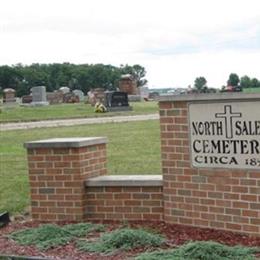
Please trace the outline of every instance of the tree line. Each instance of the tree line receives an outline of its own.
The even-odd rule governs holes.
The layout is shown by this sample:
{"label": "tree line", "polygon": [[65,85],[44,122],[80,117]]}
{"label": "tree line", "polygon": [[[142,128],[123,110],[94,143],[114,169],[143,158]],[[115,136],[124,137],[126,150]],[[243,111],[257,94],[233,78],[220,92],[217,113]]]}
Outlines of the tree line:
{"label": "tree line", "polygon": [[90,89],[97,88],[103,88],[106,90],[115,90],[118,86],[118,82],[121,76],[125,74],[131,74],[136,81],[138,87],[145,85],[147,81],[145,78],[146,73],[145,68],[140,65],[136,64],[132,66],[128,65],[121,65],[118,67],[110,65],[98,64],[83,64],[79,65],[68,63],[41,64],[35,63],[37,64],[27,65],[18,64],[11,66],[0,66],[0,93],[6,88],[12,88],[16,90],[16,95],[20,97],[24,95],[28,95],[30,93],[30,89],[35,86],[46,86],[46,90],[50,92],[58,89],[62,86],[68,86],[71,90],[78,89],[82,90],[86,94]]}
{"label": "tree line", "polygon": [[[240,78],[239,77],[236,73],[231,73],[227,81],[227,86],[238,87],[242,88],[240,89],[247,88],[260,88],[260,81],[256,78],[250,78],[250,77],[246,75]],[[205,77],[201,76],[202,77],[197,77],[194,82],[194,88],[200,92],[207,92],[208,88],[207,83],[207,81]],[[222,89],[225,89],[226,86],[222,86]]]}

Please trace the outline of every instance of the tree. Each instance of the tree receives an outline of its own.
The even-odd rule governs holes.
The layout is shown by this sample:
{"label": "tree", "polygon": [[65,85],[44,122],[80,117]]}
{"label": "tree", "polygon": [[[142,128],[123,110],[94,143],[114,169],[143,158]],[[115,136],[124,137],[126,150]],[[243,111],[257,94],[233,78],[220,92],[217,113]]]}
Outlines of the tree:
{"label": "tree", "polygon": [[247,76],[246,75],[240,78],[240,86],[243,88],[250,88],[251,86],[251,79]]}
{"label": "tree", "polygon": [[239,77],[237,74],[233,73],[232,72],[229,76],[229,78],[227,82],[227,84],[230,86],[234,86],[232,87],[238,86],[239,82],[240,82]]}
{"label": "tree", "polygon": [[251,80],[251,87],[254,88],[259,88],[260,86],[260,81],[258,79],[254,78]]}
{"label": "tree", "polygon": [[204,89],[208,87],[206,85],[207,83],[207,79],[206,81],[205,77],[197,77],[194,82],[194,86],[199,92],[203,92]]}
{"label": "tree", "polygon": [[97,64],[85,64],[77,65],[68,63],[40,64],[37,63],[27,66],[20,64],[13,66],[0,66],[0,90],[6,88],[14,88],[18,96],[29,95],[31,87],[42,85],[46,86],[47,91],[53,91],[58,89],[62,86],[69,86],[71,90],[74,89],[81,89],[85,94],[92,88],[103,88],[106,90],[114,90],[117,88],[120,77],[123,74],[131,74],[137,82],[138,86],[142,86],[148,82],[144,79],[146,72],[144,68],[140,65],[128,66],[129,65],[117,67],[111,65]]}
{"label": "tree", "polygon": [[5,66],[1,66],[0,69],[0,87],[3,89],[7,88],[11,88],[16,89],[17,85],[22,78],[22,77],[18,70],[14,67]]}
{"label": "tree", "polygon": [[138,87],[140,87],[146,85],[148,81],[144,78],[146,74],[146,72],[145,68],[137,64],[136,64],[132,66],[127,65],[123,66],[121,64],[121,70],[122,74],[129,74],[133,76],[134,80],[136,80],[137,86]]}

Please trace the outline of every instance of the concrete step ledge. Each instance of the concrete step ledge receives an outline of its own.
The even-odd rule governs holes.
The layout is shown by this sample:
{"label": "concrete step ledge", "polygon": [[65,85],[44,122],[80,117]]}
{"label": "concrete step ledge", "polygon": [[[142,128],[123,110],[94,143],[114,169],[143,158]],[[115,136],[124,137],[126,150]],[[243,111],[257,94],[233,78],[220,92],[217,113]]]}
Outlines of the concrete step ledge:
{"label": "concrete step ledge", "polygon": [[121,186],[123,187],[128,186],[136,186],[134,187],[143,186],[141,187],[148,186],[163,186],[163,182],[162,175],[107,175],[105,176],[101,176],[89,179],[85,182],[86,187],[97,187],[106,186],[104,187]]}

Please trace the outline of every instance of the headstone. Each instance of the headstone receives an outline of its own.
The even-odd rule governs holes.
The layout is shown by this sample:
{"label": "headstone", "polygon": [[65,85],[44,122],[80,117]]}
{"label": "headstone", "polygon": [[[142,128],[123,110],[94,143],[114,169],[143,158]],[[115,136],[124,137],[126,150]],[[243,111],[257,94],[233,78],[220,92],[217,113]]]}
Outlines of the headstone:
{"label": "headstone", "polygon": [[3,90],[4,95],[3,99],[3,103],[15,103],[16,101],[15,95],[16,91],[14,89],[10,88],[7,88]]}
{"label": "headstone", "polygon": [[105,92],[105,105],[108,111],[114,112],[115,111],[128,111],[132,110],[132,107],[129,106],[128,99],[128,94],[124,92],[112,91],[108,91],[110,92]]}
{"label": "headstone", "polygon": [[63,95],[63,103],[79,103],[80,101],[78,96],[77,96],[72,92],[68,93],[67,93]]}
{"label": "headstone", "polygon": [[26,96],[22,96],[22,104],[30,104],[32,101],[32,95],[24,95]]}
{"label": "headstone", "polygon": [[60,87],[59,90],[62,91],[63,94],[69,93],[70,92],[70,88],[66,86],[62,86],[64,87]]}
{"label": "headstone", "polygon": [[62,91],[58,90],[57,90],[53,92],[47,92],[46,97],[47,95],[47,101],[50,102],[48,103],[52,105],[53,104],[59,104],[63,103],[63,97],[64,95]]}
{"label": "headstone", "polygon": [[142,100],[141,96],[139,95],[128,95],[128,98],[129,102],[141,102]]}
{"label": "headstone", "polygon": [[140,95],[142,100],[148,100],[149,98],[149,88],[147,87],[139,87]]}
{"label": "headstone", "polygon": [[83,91],[76,89],[72,91],[75,95],[79,97],[80,102],[83,102],[84,100],[84,95]]}
{"label": "headstone", "polygon": [[47,102],[46,95],[46,87],[44,86],[38,86],[31,88],[32,97],[32,101],[31,105],[39,106],[48,105],[49,103]]}
{"label": "headstone", "polygon": [[88,94],[88,99],[89,103],[93,106],[98,102],[104,104],[105,102],[105,90],[102,88],[98,88],[90,90],[87,94]]}
{"label": "headstone", "polygon": [[5,226],[10,222],[9,213],[7,212],[3,212],[1,213],[0,211],[0,228],[1,228]]}
{"label": "headstone", "polygon": [[95,100],[95,96],[93,90],[91,90],[87,92],[88,100],[88,102],[92,105],[90,106],[95,106],[96,102]]}
{"label": "headstone", "polygon": [[119,81],[119,89],[121,92],[125,92],[130,95],[137,95],[138,93],[137,84],[136,82],[130,74],[125,74],[127,75],[122,75]]}

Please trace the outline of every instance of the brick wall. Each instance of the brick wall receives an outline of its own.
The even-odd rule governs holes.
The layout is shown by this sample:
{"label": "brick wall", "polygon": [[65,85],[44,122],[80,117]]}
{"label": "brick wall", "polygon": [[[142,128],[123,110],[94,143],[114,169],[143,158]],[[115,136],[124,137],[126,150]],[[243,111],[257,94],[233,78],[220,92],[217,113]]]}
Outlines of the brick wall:
{"label": "brick wall", "polygon": [[[122,182],[115,184],[103,183],[101,187],[98,183],[95,184],[93,179],[87,183],[87,206],[86,215],[89,220],[163,220],[163,204],[162,181],[147,186],[147,182],[138,180],[135,184],[137,186],[132,186],[122,179],[127,176],[121,176]],[[137,179],[133,175],[132,180]],[[152,179],[154,176],[147,176]],[[117,176],[114,176],[114,178],[121,178]]]}
{"label": "brick wall", "polygon": [[32,214],[33,219],[55,221],[64,220],[163,220],[168,223],[183,224],[193,226],[213,228],[238,232],[259,236],[260,232],[260,170],[243,170],[208,168],[196,168],[191,165],[188,113],[188,107],[189,101],[185,101],[179,100],[167,100],[159,102],[160,112],[161,144],[163,180],[161,176],[152,175],[122,176],[106,176],[106,138],[76,138],[47,140],[25,143],[28,153],[29,175],[31,188]]}
{"label": "brick wall", "polygon": [[65,142],[56,142],[51,140],[27,143],[26,145],[28,154],[29,179],[31,190],[31,206],[32,218],[36,220],[51,220],[55,221],[62,220],[83,220],[86,209],[86,195],[84,181],[89,178],[106,174],[106,145],[104,139],[97,139],[96,142],[87,142],[80,147],[76,147],[81,143],[77,141],[59,139]]}
{"label": "brick wall", "polygon": [[190,154],[188,126],[188,101],[163,101],[159,102],[160,112],[161,141],[162,159],[162,165],[164,184],[164,218],[166,222],[203,227],[207,227],[246,233],[259,236],[260,230],[260,171],[250,170],[206,169],[208,168],[192,168],[190,161]]}
{"label": "brick wall", "polygon": [[31,191],[31,200],[32,216],[33,220],[48,221],[75,220],[80,221],[88,219],[89,220],[163,220],[163,208],[162,175],[126,176],[106,176],[106,145],[104,139],[94,139],[94,142],[84,138],[79,139],[61,139],[63,138],[31,142],[26,144],[28,156],[29,176]]}

